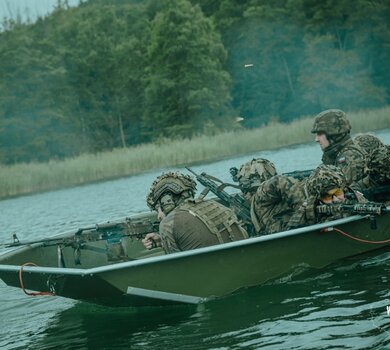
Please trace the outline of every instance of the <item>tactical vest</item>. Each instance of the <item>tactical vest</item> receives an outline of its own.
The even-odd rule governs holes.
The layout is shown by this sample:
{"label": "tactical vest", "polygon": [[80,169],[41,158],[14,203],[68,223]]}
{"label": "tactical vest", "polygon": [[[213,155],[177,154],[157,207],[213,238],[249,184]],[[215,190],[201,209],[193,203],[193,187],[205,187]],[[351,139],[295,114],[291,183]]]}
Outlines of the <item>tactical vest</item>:
{"label": "tactical vest", "polygon": [[212,234],[216,235],[220,243],[225,243],[248,238],[248,234],[246,232],[241,226],[238,219],[232,210],[213,200],[203,201],[187,200],[176,209],[176,211],[185,211],[198,218],[205,224]]}

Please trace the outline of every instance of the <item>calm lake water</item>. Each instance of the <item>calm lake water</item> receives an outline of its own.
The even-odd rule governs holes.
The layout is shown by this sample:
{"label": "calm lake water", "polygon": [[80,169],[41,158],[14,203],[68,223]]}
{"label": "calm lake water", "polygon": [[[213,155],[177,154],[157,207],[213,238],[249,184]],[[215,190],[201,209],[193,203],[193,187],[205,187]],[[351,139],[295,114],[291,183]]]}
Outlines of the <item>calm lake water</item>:
{"label": "calm lake water", "polygon": [[[296,271],[280,280],[243,291],[233,296],[196,307],[186,306],[135,309],[131,308],[110,308],[54,297],[28,297],[19,289],[8,287],[0,280],[0,349],[219,349],[390,349],[390,250],[381,250],[374,253],[341,261],[322,270]],[[145,211],[147,207],[144,202],[150,185],[160,171],[122,179],[57,191],[0,201],[0,243],[11,241],[12,234],[16,232],[20,239],[35,239]],[[264,157],[273,161],[279,172],[308,169],[318,166],[322,153],[317,145],[311,143],[294,147],[258,153],[193,167],[196,172],[204,171],[231,183],[229,168],[239,165],[253,157]],[[390,144],[390,129],[375,133]]]}

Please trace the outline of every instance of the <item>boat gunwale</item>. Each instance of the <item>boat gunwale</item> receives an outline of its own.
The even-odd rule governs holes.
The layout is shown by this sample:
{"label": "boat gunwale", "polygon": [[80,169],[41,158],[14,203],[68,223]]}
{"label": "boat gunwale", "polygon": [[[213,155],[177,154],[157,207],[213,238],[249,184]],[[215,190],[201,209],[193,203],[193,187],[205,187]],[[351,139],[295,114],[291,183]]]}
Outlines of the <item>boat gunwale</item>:
{"label": "boat gunwale", "polygon": [[[290,230],[280,232],[271,234],[253,237],[242,240],[185,251],[138,259],[130,261],[86,269],[76,268],[45,267],[37,266],[23,266],[23,271],[27,273],[61,274],[66,275],[91,276],[107,272],[129,268],[135,266],[147,265],[169,260],[176,260],[192,256],[206,254],[212,252],[227,250],[238,247],[245,246],[268,241],[280,239],[319,230],[360,220],[367,219],[370,215],[354,215],[348,217],[334,220]],[[0,264],[0,271],[19,272],[22,265],[12,265]],[[6,251],[0,255],[0,261],[3,255],[9,254],[22,248],[24,249],[27,247],[17,247],[16,249]],[[30,247],[43,245],[41,242],[29,245]]]}

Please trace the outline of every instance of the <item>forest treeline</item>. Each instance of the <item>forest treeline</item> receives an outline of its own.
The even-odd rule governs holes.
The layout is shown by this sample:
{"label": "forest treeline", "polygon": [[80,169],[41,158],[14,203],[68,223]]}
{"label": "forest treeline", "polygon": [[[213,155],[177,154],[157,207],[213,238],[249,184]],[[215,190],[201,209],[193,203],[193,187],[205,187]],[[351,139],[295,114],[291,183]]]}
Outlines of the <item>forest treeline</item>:
{"label": "forest treeline", "polygon": [[[258,127],[272,121],[288,122],[302,115],[313,115],[324,109],[335,107],[350,111],[381,107],[390,103],[390,1],[360,0],[351,1],[329,0],[165,0],[83,0],[78,7],[68,7],[65,0],[60,0],[53,13],[32,23],[4,19],[0,40],[0,163],[7,164],[62,158],[173,138],[190,138],[195,135],[212,134],[237,128]],[[245,118],[239,125],[236,121],[237,117]]]}

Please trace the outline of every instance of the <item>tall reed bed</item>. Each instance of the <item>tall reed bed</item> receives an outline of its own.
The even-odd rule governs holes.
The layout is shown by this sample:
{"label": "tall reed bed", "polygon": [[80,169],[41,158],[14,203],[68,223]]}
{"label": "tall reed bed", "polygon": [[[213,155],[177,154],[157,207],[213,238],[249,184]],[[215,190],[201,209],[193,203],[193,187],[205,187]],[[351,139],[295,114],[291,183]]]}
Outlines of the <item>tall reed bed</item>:
{"label": "tall reed bed", "polygon": [[[314,136],[310,132],[313,122],[313,118],[306,117],[294,121],[288,124],[273,122],[262,128],[249,130],[241,130],[222,133],[214,136],[201,136],[195,137],[190,140],[166,140],[157,144],[147,144],[125,149],[117,149],[110,152],[95,154],[85,154],[75,158],[67,159],[62,161],[54,160],[44,163],[17,164],[10,166],[0,165],[0,198],[4,198],[64,187],[77,185],[132,175],[155,169],[217,160],[223,158],[263,150],[268,150],[313,140]],[[386,128],[390,128],[390,107],[382,109],[355,113],[348,115],[355,132],[363,132]]]}

